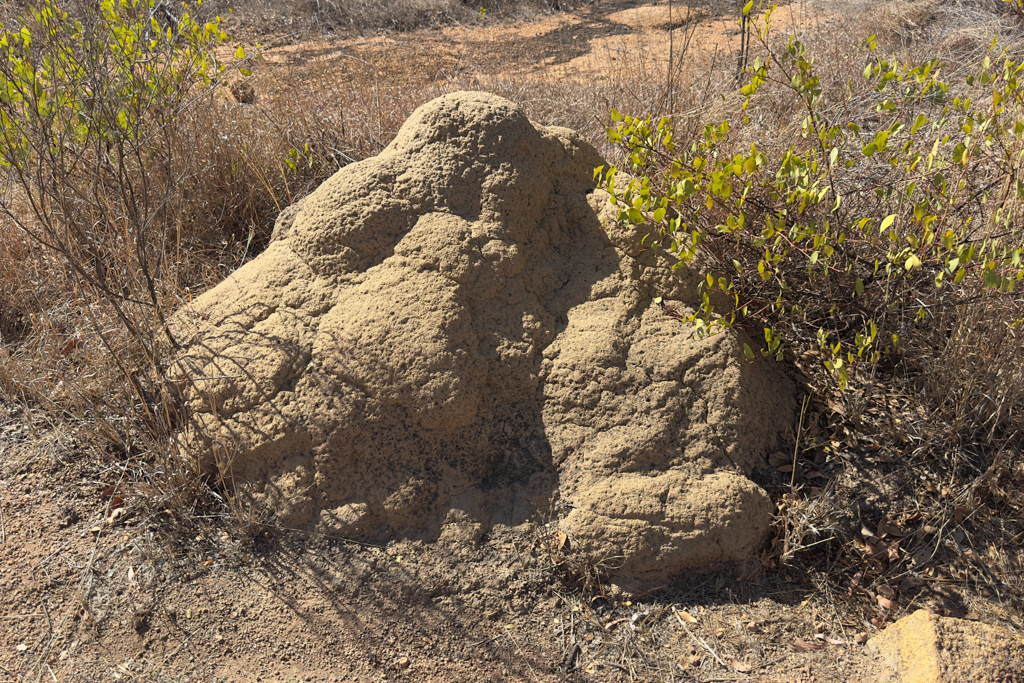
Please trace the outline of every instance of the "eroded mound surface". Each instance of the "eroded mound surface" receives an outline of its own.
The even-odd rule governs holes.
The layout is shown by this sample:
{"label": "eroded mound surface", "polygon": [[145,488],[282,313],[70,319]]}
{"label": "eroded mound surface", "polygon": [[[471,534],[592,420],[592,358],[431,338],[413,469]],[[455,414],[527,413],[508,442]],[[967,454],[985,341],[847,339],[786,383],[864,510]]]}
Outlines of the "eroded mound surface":
{"label": "eroded mound surface", "polygon": [[791,388],[771,364],[745,362],[736,339],[725,334],[699,341],[651,300],[660,295],[684,308],[695,299],[696,272],[671,271],[669,257],[641,250],[638,234],[619,234],[613,242],[601,227],[610,210],[604,193],[593,190],[592,170],[603,162],[595,150],[569,130],[536,126],[512,103],[492,95],[466,92],[447,95],[417,109],[382,155],[340,170],[305,200],[283,212],[268,250],[195,302],[177,321],[194,339],[180,365],[194,380],[188,398],[193,411],[188,437],[208,468],[232,478],[275,511],[281,524],[366,541],[405,536],[471,543],[497,524],[516,525],[529,519],[556,495],[569,511],[561,523],[575,545],[601,558],[618,558],[622,574],[647,577],[747,556],[764,538],[772,508],[764,492],[747,478],[768,446],[791,419]]}

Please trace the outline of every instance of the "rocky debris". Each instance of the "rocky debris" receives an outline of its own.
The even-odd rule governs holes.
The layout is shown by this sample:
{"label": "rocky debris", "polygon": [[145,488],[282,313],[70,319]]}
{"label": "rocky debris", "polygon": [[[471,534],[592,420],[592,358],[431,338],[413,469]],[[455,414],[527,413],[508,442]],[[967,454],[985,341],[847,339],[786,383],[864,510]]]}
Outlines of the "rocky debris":
{"label": "rocky debris", "polygon": [[894,670],[900,683],[1000,683],[1023,680],[1024,676],[1024,639],[1008,630],[978,622],[941,617],[922,609],[900,619],[867,643],[869,648],[881,655]]}
{"label": "rocky debris", "polygon": [[304,200],[282,212],[267,250],[177,316],[176,327],[192,341],[179,360],[191,413],[186,442],[208,471],[219,472],[275,511],[279,524],[368,541],[404,536],[460,543],[476,542],[495,525],[524,524],[558,496],[573,548],[641,580],[751,555],[764,538],[773,508],[764,491],[747,478],[792,417],[792,388],[771,362],[746,362],[735,334],[700,339],[653,301],[658,295],[684,311],[696,301],[701,271],[673,267],[673,257],[643,248],[640,231],[604,232],[601,221],[615,215],[606,194],[594,189],[592,170],[605,161],[572,131],[535,125],[512,103],[490,94],[463,92],[442,97],[419,108],[381,155],[342,169]]}

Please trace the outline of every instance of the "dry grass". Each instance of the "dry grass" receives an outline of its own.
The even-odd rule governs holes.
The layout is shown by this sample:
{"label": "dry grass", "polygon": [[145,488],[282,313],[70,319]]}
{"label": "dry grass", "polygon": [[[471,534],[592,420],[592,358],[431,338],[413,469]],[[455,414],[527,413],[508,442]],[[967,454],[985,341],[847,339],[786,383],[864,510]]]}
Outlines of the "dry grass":
{"label": "dry grass", "polygon": [[[204,0],[197,11],[196,3],[183,0],[169,0],[165,5],[173,14],[180,15],[185,4],[205,20],[215,16],[230,17],[233,31],[246,36],[265,36],[278,33],[312,35],[320,34],[343,35],[362,35],[385,31],[408,31],[454,25],[478,25],[487,21],[522,21],[559,11],[568,11],[591,3],[596,0],[477,0],[473,2],[461,0],[244,0],[240,2],[225,0]],[[0,22],[8,26],[15,25],[18,19],[31,3],[24,0],[12,0],[0,6]],[[81,0],[61,0],[58,4],[72,11],[81,11],[90,4]]]}
{"label": "dry grass", "polygon": [[461,0],[249,0],[239,3],[222,0],[209,0],[204,13],[225,15],[232,13],[235,29],[243,35],[262,36],[278,33],[309,36],[326,34],[343,36],[364,35],[382,32],[409,31],[455,25],[472,26],[495,21],[520,21],[590,3],[594,0],[568,3],[557,0],[479,0],[472,2]]}

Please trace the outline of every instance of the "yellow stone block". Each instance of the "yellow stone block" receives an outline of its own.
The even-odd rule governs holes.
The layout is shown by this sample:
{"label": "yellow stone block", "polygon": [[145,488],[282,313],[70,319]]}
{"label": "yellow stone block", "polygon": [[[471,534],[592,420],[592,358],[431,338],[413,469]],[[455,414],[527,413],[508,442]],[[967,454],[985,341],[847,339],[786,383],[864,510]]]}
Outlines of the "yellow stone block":
{"label": "yellow stone block", "polygon": [[925,610],[920,610],[899,620],[869,642],[869,647],[882,656],[895,671],[899,683],[1011,683],[1024,680],[1024,638],[1003,628],[970,621],[939,617]]}

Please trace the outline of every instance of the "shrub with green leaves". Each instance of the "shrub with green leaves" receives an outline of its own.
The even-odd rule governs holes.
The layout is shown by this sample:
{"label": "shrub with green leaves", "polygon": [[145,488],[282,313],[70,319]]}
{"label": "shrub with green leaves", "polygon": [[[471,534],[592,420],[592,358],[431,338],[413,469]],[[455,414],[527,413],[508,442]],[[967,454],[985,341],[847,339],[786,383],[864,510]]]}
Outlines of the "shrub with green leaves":
{"label": "shrub with green leaves", "polygon": [[[102,0],[77,17],[70,16],[53,0],[46,0],[22,19],[22,26],[0,34],[0,212],[33,240],[61,257],[55,276],[67,275],[86,302],[101,301],[103,306],[82,305],[79,312],[88,317],[135,394],[134,408],[152,417],[152,402],[158,392],[161,376],[160,344],[176,344],[166,325],[166,313],[178,294],[182,251],[190,247],[189,236],[182,233],[183,179],[200,172],[188,137],[190,118],[211,101],[215,84],[229,66],[218,60],[215,50],[227,37],[216,21],[199,24],[185,7],[177,16],[156,0]],[[97,319],[103,314],[114,318],[128,335],[117,334]],[[240,48],[231,62],[236,65],[246,57]]]}
{"label": "shrub with green leaves", "polygon": [[[909,64],[884,57],[872,36],[864,42],[861,78],[826,89],[809,49],[795,37],[781,44],[769,35],[773,7],[755,24],[759,49],[744,73],[741,104],[733,121],[705,125],[701,140],[677,140],[673,119],[611,115],[616,125],[607,132],[628,160],[623,167],[598,168],[594,176],[620,208],[618,222],[655,227],[651,248],[666,248],[680,257],[679,267],[695,266],[709,272],[702,288],[702,303],[688,317],[701,335],[739,324],[765,338],[761,354],[782,358],[785,347],[819,347],[827,369],[845,387],[852,366],[874,367],[887,356],[897,358],[916,331],[927,327],[940,312],[971,305],[997,305],[1007,325],[1017,325],[1021,318],[1019,282],[1024,275],[1019,205],[1023,194],[1024,122],[1021,111],[1024,64],[995,49],[965,78],[947,78],[940,58]],[[791,144],[758,145],[759,119],[786,109],[799,112]],[[724,292],[734,305],[716,311]]]}

